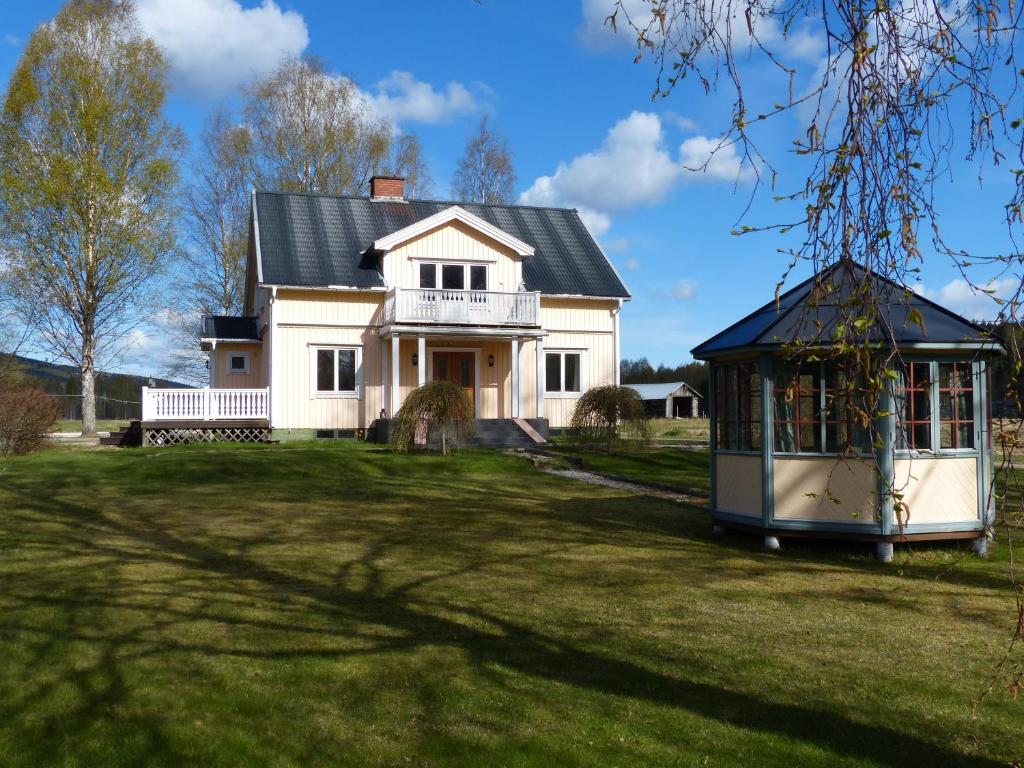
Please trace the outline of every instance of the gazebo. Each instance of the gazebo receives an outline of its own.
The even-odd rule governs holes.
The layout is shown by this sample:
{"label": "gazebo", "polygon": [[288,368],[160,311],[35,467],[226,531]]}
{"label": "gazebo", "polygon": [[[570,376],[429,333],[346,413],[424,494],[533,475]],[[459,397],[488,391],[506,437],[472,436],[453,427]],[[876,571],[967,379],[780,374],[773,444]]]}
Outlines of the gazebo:
{"label": "gazebo", "polygon": [[[716,533],[730,527],[762,532],[767,549],[778,549],[780,537],[819,536],[876,542],[879,560],[891,560],[894,542],[936,539],[974,539],[976,552],[984,554],[992,513],[992,445],[988,362],[1006,350],[989,331],[867,269],[846,260],[812,277],[694,348],[692,355],[710,364],[711,472],[711,507]],[[857,296],[871,296],[876,319],[861,342],[900,351],[891,384],[873,397],[875,430],[868,429],[849,401],[853,390],[830,352]]]}

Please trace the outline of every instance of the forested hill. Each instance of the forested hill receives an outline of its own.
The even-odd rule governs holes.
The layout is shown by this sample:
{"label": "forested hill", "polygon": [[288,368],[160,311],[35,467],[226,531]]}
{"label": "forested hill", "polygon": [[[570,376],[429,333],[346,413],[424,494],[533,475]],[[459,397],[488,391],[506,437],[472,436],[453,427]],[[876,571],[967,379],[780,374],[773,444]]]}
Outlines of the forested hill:
{"label": "forested hill", "polygon": [[[189,387],[190,385],[168,380],[121,373],[96,372],[97,418],[136,418],[138,410],[142,386],[171,387]],[[62,404],[62,417],[72,419],[79,418],[81,386],[78,369],[72,366],[50,363],[20,356],[14,356],[15,369],[34,385],[50,394],[58,397]]]}

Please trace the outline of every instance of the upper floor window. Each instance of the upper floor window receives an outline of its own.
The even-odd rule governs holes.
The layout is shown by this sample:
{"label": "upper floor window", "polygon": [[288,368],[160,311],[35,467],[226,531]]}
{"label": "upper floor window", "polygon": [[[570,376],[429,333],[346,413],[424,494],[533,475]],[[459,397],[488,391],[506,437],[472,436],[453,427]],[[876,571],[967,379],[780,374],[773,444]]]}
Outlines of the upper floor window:
{"label": "upper floor window", "polygon": [[465,290],[482,291],[488,290],[488,265],[461,263],[418,262],[418,284],[421,289]]}

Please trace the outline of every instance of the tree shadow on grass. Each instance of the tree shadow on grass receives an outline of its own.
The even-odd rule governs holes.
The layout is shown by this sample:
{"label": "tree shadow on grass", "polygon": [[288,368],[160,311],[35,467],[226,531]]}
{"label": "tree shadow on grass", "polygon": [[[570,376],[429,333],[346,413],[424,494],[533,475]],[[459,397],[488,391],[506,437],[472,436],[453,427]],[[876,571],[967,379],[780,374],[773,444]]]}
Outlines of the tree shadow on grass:
{"label": "tree shadow on grass", "polygon": [[[73,730],[84,733],[128,696],[118,669],[125,661],[181,651],[272,659],[319,653],[339,657],[438,646],[458,648],[482,675],[497,665],[531,676],[586,691],[661,705],[748,730],[796,739],[839,756],[890,766],[995,766],[1001,763],[964,754],[895,727],[855,721],[839,713],[812,707],[770,701],[765,698],[688,678],[681,667],[678,676],[661,673],[634,662],[592,651],[483,609],[442,600],[418,598],[415,591],[426,584],[501,565],[518,566],[563,552],[573,546],[571,536],[530,553],[487,558],[388,588],[385,563],[409,543],[415,533],[382,527],[359,561],[360,587],[343,568],[329,584],[267,564],[241,547],[230,551],[176,530],[140,509],[108,511],[66,500],[56,487],[43,502],[29,484],[13,491],[19,508],[37,510],[41,518],[63,527],[54,537],[67,549],[54,549],[50,559],[62,580],[74,575],[59,570],[61,555],[90,550],[95,556],[79,587],[72,587],[68,598],[33,589],[30,580],[7,591],[9,601],[60,606],[68,620],[58,628],[20,626],[22,632],[36,632],[41,641],[26,669],[45,662],[53,643],[79,637],[104,649],[88,671],[68,670],[46,686],[71,685],[80,692],[80,707],[46,723],[41,733],[47,741]],[[313,623],[340,638],[360,643],[357,648],[261,648],[195,644],[173,636],[173,625],[184,620],[210,620],[211,616],[194,608],[183,613],[172,606],[183,595],[204,599],[196,584],[206,584],[212,611],[217,611],[212,585],[242,601],[268,607],[299,604],[304,608],[289,621],[248,618],[242,624],[262,629],[294,631]],[[105,607],[125,607],[115,598],[120,585],[111,575],[117,567],[132,563],[163,563],[181,575],[159,581],[153,593],[161,602],[145,599],[139,606],[153,617],[144,627],[125,633],[97,622]],[[582,499],[559,510],[576,527],[589,520],[592,537],[582,536],[582,544],[622,538],[622,522],[586,513],[596,502]],[[161,717],[136,721],[141,749],[165,757],[171,748],[163,735]],[[23,713],[31,697],[45,694],[37,689],[18,700],[0,704],[0,714],[9,719]],[[646,533],[659,526],[660,515],[638,515],[633,526]],[[669,522],[663,534],[685,537],[687,524]],[[13,624],[4,634],[18,632]],[[37,579],[46,584],[45,571]],[[46,557],[37,566],[46,569]]]}

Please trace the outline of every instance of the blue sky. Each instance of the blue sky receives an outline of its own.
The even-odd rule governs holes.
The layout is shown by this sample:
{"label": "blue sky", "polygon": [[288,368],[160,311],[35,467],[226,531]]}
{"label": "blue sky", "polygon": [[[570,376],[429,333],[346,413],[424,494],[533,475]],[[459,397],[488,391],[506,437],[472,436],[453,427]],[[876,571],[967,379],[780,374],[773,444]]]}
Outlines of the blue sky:
{"label": "blue sky", "polygon": [[[751,182],[734,157],[719,155],[707,174],[685,170],[703,159],[729,119],[728,94],[708,95],[691,85],[658,102],[651,102],[655,71],[647,62],[634,66],[626,37],[614,37],[600,24],[613,0],[481,0],[404,1],[385,4],[348,1],[137,0],[144,27],[164,47],[172,65],[173,90],[167,113],[192,137],[214,105],[233,99],[233,89],[251,73],[269,70],[285,54],[313,54],[356,82],[380,112],[393,118],[400,129],[420,135],[438,197],[447,197],[451,174],[468,134],[486,109],[510,142],[519,178],[516,193],[528,202],[578,207],[634,295],[622,318],[623,355],[672,364],[688,361],[691,347],[770,299],[786,261],[775,249],[792,243],[777,235],[730,236],[751,195]],[[938,192],[946,237],[981,253],[1006,252],[1008,245],[1002,212],[1010,182],[1007,169],[986,169],[985,186],[979,186],[977,165],[955,161],[950,178]],[[59,2],[9,3],[0,26],[0,75],[5,83],[34,27],[57,13]],[[994,314],[994,303],[970,293],[945,262],[933,257],[922,272],[923,292],[972,317]],[[787,148],[802,131],[796,115],[777,121],[759,134],[759,141],[780,171],[779,191],[799,185],[802,177]],[[137,347],[117,368],[158,374],[165,353],[158,329],[139,334]],[[820,61],[820,43],[809,33],[785,43],[805,84]],[[779,78],[752,60],[747,71],[754,100],[779,101]],[[762,189],[742,222],[753,225],[778,220],[780,213],[769,189]]]}

